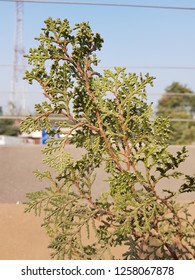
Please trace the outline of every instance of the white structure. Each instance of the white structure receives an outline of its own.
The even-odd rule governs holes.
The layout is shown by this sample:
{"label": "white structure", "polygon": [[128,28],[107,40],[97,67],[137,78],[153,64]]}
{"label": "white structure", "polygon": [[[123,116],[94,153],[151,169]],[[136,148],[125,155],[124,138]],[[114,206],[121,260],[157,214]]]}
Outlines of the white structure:
{"label": "white structure", "polygon": [[10,136],[4,135],[0,135],[0,145],[14,145],[21,144],[21,141],[19,137]]}
{"label": "white structure", "polygon": [[24,144],[40,144],[41,142],[42,132],[40,131],[34,131],[36,132],[32,132],[29,134],[23,132],[20,136],[21,142]]}

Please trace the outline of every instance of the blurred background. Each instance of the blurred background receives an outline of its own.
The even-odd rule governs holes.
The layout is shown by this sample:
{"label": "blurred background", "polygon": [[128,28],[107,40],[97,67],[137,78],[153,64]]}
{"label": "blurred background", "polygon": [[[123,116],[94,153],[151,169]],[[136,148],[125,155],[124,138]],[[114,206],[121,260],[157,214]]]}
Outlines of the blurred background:
{"label": "blurred background", "polygon": [[37,46],[37,41],[33,38],[38,37],[44,24],[44,20],[49,17],[56,18],[68,18],[72,26],[82,21],[89,21],[94,32],[99,32],[104,39],[103,49],[97,55],[101,61],[98,67],[98,71],[116,66],[126,67],[128,72],[135,72],[144,74],[148,73],[156,78],[153,87],[148,87],[148,103],[152,103],[154,113],[170,117],[171,129],[175,132],[170,144],[193,144],[195,140],[195,57],[194,53],[195,49],[195,6],[193,0],[162,0],[155,1],[149,0],[125,0],[121,1],[113,0],[92,1],[36,0],[26,0],[22,1],[10,0],[0,0],[0,30],[1,34],[0,57],[0,135],[18,135],[19,130],[18,126],[20,119],[15,117],[34,113],[34,105],[44,100],[40,87],[36,83],[29,85],[22,79],[25,71],[28,67],[27,62],[23,55],[28,52],[29,48]]}
{"label": "blurred background", "polygon": [[[33,39],[39,36],[44,25],[44,20],[49,17],[56,18],[67,18],[72,26],[83,21],[88,21],[94,32],[99,32],[104,39],[103,49],[96,55],[101,61],[98,67],[99,73],[108,68],[112,70],[114,66],[126,67],[128,72],[133,72],[144,75],[148,73],[156,78],[154,82],[154,87],[147,87],[148,104],[152,104],[154,115],[169,117],[171,126],[172,136],[169,141],[170,150],[174,153],[179,149],[178,145],[188,145],[189,157],[185,163],[181,166],[181,170],[188,174],[194,174],[195,142],[195,23],[195,0],[110,0],[70,1],[58,0],[26,0],[22,1],[10,0],[0,0],[0,32],[1,36],[0,51],[0,229],[0,259],[49,259],[49,252],[46,248],[48,243],[47,236],[41,227],[42,219],[34,219],[34,215],[24,214],[25,193],[43,188],[44,184],[39,184],[32,173],[35,168],[43,169],[41,149],[47,138],[44,131],[35,131],[29,135],[20,133],[19,124],[26,114],[34,114],[34,105],[44,100],[40,87],[35,83],[29,85],[23,79],[24,73],[28,66],[24,56],[32,48],[37,46],[37,41]],[[96,186],[99,191],[103,191],[105,187],[105,172],[101,169]],[[69,144],[68,151],[76,157],[79,153]],[[170,189],[176,187],[173,181],[165,183]],[[194,199],[190,194],[182,197],[183,201]]]}

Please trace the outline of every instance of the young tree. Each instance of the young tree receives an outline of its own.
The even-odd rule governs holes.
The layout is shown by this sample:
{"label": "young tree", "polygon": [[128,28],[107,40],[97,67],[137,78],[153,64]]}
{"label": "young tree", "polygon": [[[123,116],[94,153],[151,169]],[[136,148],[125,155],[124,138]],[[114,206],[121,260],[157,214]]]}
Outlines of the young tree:
{"label": "young tree", "polygon": [[[117,68],[113,71],[105,70],[103,74],[97,73],[95,68],[98,62],[95,52],[101,49],[103,41],[98,33],[94,34],[88,23],[77,24],[72,29],[67,19],[63,20],[48,18],[45,22],[46,26],[38,39],[39,45],[36,49],[31,49],[27,57],[32,69],[26,72],[26,78],[31,84],[34,80],[39,83],[47,100],[41,104],[36,105],[37,117],[28,116],[22,123],[21,128],[27,132],[43,128],[51,135],[43,151],[45,162],[50,168],[43,172],[38,170],[34,173],[40,180],[48,179],[48,187],[37,192],[28,194],[29,201],[26,211],[34,210],[36,214],[44,213],[44,225],[50,237],[50,243],[49,247],[53,249],[52,257],[60,259],[103,259],[107,251],[113,259],[112,247],[125,245],[123,259],[194,259],[194,223],[190,218],[188,207],[178,203],[175,196],[182,192],[194,191],[195,178],[191,176],[186,176],[186,182],[182,185],[177,193],[167,190],[165,185],[164,195],[160,195],[157,189],[158,183],[164,178],[177,178],[184,175],[177,171],[179,164],[185,160],[187,153],[185,147],[174,156],[168,151],[166,143],[169,133],[169,125],[167,120],[161,118],[151,119],[152,111],[146,100],[146,88],[148,84],[152,85],[153,77],[128,73],[122,68]],[[100,166],[104,167],[108,175],[108,190],[95,199],[92,194],[92,187],[96,175],[96,171]],[[79,160],[75,160],[66,150],[67,140],[71,136],[70,143],[86,150]],[[59,114],[65,119],[56,123],[57,130],[53,131],[50,119],[50,114]],[[57,139],[53,137],[54,133],[59,132],[65,127],[69,127],[69,131],[64,137]],[[93,231],[95,235],[95,241],[86,243],[82,240],[85,233],[89,238]],[[144,171],[140,173],[140,164]]]}
{"label": "young tree", "polygon": [[[183,144],[187,145],[192,144],[195,140],[195,123],[191,121],[194,119],[195,111],[195,96],[193,92],[186,86],[182,85],[177,82],[173,82],[170,86],[166,88],[165,93],[159,101],[157,108],[157,115],[160,115],[164,117],[168,116],[176,120],[171,122],[170,127],[172,132],[172,136],[168,139],[169,144]],[[182,121],[183,118],[186,121]]]}

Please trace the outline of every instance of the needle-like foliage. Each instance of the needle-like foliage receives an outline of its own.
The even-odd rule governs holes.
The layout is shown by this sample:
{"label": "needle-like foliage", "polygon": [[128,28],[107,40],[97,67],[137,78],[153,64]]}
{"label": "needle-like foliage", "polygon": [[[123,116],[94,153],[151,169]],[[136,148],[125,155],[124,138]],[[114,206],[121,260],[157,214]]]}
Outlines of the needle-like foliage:
{"label": "needle-like foliage", "polygon": [[[123,246],[124,252],[122,258],[129,259],[195,259],[194,239],[195,235],[195,222],[191,219],[187,206],[176,201],[179,193],[194,191],[194,177],[187,176],[186,181],[177,192],[171,191],[163,187],[164,191],[159,191],[159,182],[164,178],[176,180],[185,175],[177,171],[180,163],[184,162],[187,156],[187,152],[185,148],[173,155],[167,149],[167,139],[169,135],[169,124],[166,119],[154,118],[151,106],[147,104],[146,86],[152,85],[154,78],[147,75],[143,76],[128,72],[123,68],[116,68],[112,71],[107,69],[101,73],[97,73],[98,60],[95,53],[102,48],[103,39],[98,33],[94,34],[87,22],[77,24],[72,29],[67,19],[63,20],[48,18],[45,22],[45,27],[38,39],[39,47],[30,50],[26,56],[32,70],[26,72],[25,78],[31,83],[35,80],[41,87],[46,101],[35,106],[37,116],[27,116],[21,125],[22,130],[28,132],[44,128],[50,136],[43,151],[48,168],[45,172],[35,171],[39,180],[48,179],[48,188],[27,195],[29,199],[26,211],[34,210],[36,214],[43,214],[45,227],[50,237],[50,243],[49,247],[53,249],[52,257],[60,259],[92,259],[115,258],[113,254],[113,247]],[[94,198],[92,188],[96,176],[96,172],[99,167],[104,167],[107,177],[108,190]],[[79,159],[75,159],[66,151],[67,143],[73,144],[77,148],[83,148],[84,152]],[[50,117],[56,114],[64,118],[60,121],[56,121],[54,130]],[[55,138],[55,133],[62,134],[61,138]],[[64,133],[64,128],[69,128],[68,132]]]}

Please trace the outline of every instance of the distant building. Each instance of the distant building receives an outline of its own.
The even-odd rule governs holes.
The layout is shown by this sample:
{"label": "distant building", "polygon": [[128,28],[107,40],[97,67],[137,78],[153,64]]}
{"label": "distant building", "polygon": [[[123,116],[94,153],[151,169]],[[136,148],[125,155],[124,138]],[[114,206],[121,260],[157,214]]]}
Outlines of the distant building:
{"label": "distant building", "polygon": [[[20,137],[22,143],[25,144],[46,144],[46,142],[50,137],[50,136],[43,128],[42,131],[38,131],[32,132],[29,134],[23,132],[19,137]],[[70,128],[61,128],[61,131],[63,134],[56,133],[54,136],[56,138],[66,137],[67,133],[68,135],[70,131]],[[65,143],[69,144],[70,140],[70,139],[72,136],[73,135],[69,135],[67,138],[67,142]],[[55,128],[56,127],[52,128],[55,129]]]}
{"label": "distant building", "polygon": [[29,133],[31,134],[23,133],[21,134],[20,137],[22,143],[25,144],[41,144],[42,132],[40,131],[36,131],[34,132]]}
{"label": "distant building", "polygon": [[4,135],[0,135],[0,145],[16,145],[21,144],[21,139],[19,137],[11,136]]}

